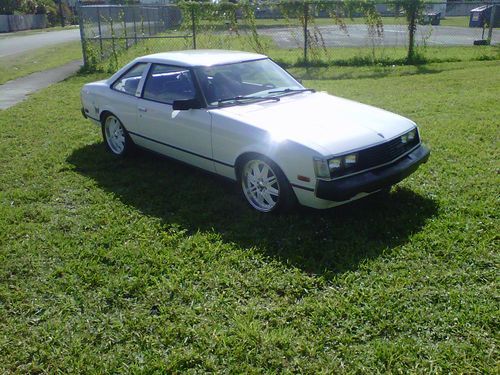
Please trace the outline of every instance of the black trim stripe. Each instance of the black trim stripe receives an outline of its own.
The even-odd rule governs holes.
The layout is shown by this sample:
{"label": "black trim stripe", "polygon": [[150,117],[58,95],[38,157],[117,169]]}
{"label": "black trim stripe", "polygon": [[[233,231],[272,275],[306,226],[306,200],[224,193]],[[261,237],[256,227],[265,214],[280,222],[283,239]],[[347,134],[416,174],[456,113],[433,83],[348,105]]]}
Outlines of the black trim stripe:
{"label": "black trim stripe", "polygon": [[313,192],[316,190],[313,188],[311,188],[299,185],[293,184],[291,184],[293,187],[309,191]]}
{"label": "black trim stripe", "polygon": [[208,160],[218,163],[231,168],[234,168],[234,165],[229,164],[209,157],[199,154],[193,152],[182,148],[153,139],[137,133],[130,131],[128,131],[128,133],[153,142],[172,148],[192,155]]}

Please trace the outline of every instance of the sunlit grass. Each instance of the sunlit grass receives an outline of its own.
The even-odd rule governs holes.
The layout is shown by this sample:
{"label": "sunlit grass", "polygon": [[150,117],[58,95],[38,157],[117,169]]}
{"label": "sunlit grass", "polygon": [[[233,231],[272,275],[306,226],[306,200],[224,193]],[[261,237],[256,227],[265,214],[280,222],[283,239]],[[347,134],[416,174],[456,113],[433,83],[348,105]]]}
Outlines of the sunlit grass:
{"label": "sunlit grass", "polygon": [[496,373],[498,366],[497,342],[498,320],[498,131],[500,79],[498,61],[437,64],[417,67],[396,67],[388,73],[378,66],[336,77],[330,69],[293,68],[307,86],[388,109],[412,118],[420,125],[422,137],[432,150],[430,161],[386,196],[375,197],[329,211],[302,210],[285,216],[263,216],[246,207],[235,184],[142,151],[132,159],[117,161],[104,151],[99,128],[80,117],[79,91],[84,82],[105,78],[106,74],[82,75],[52,86],[0,115],[0,372],[13,373],[203,373]]}
{"label": "sunlit grass", "polygon": [[80,42],[70,42],[36,49],[26,53],[0,58],[0,84],[7,82],[7,81],[22,77],[32,73],[42,71],[60,66],[75,60],[82,59],[82,50]]}

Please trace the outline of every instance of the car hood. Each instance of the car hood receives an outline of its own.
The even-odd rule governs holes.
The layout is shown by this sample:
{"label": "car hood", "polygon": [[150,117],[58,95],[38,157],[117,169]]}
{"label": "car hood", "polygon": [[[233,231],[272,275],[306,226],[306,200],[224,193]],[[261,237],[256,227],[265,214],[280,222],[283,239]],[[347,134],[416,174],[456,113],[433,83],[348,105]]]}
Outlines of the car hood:
{"label": "car hood", "polygon": [[259,102],[254,104],[233,106],[212,110],[217,114],[224,117],[229,117],[266,131],[277,141],[289,140],[300,143],[324,155],[336,154],[370,146],[393,138],[415,127],[414,122],[396,114],[377,108],[327,94],[322,92],[318,93],[305,93],[283,96],[279,102],[271,101]]}

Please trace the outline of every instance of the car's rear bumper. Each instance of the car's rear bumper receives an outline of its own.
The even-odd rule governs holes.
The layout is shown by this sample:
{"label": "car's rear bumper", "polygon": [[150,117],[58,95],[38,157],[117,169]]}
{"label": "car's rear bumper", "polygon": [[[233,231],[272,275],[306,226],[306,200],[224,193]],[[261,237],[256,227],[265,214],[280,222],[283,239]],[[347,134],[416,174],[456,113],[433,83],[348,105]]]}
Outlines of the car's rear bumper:
{"label": "car's rear bumper", "polygon": [[370,193],[399,182],[414,172],[420,165],[428,160],[430,153],[429,149],[422,144],[419,147],[398,161],[388,166],[379,168],[352,176],[330,181],[318,180],[316,185],[315,196],[322,199],[339,202],[348,200],[360,193]]}

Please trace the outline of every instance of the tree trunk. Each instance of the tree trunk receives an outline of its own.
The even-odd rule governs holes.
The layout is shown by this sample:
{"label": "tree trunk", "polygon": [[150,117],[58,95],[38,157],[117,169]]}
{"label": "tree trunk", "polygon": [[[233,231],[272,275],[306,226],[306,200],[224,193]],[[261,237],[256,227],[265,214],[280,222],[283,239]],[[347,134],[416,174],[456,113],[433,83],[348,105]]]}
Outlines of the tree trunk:
{"label": "tree trunk", "polygon": [[409,43],[407,59],[409,63],[413,62],[414,58],[414,52],[415,34],[417,26],[416,27],[417,12],[417,8],[415,7],[412,9],[410,9],[410,14],[408,19],[409,21],[408,27],[409,33]]}

